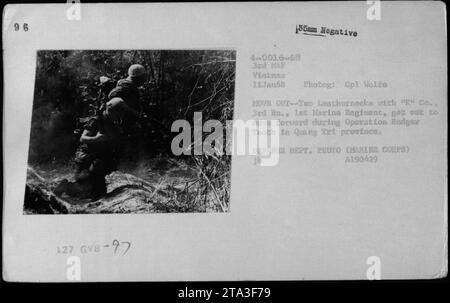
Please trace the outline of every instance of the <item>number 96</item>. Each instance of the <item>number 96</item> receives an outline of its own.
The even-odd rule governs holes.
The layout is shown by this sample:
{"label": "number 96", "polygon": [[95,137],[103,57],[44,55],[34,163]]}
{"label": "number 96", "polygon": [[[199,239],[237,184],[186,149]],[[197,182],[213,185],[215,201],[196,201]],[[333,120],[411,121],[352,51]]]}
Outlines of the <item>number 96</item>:
{"label": "number 96", "polygon": [[[19,31],[20,29],[20,25],[19,23],[15,23],[14,25],[14,29],[15,31]],[[27,23],[24,23],[23,25],[23,29],[24,31],[28,31],[29,28]]]}

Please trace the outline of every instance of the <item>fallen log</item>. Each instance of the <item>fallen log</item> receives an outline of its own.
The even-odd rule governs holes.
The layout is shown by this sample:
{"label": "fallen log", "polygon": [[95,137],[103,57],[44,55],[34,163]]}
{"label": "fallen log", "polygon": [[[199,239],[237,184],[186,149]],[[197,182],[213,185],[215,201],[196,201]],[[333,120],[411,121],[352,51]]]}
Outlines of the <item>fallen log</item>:
{"label": "fallen log", "polygon": [[45,179],[38,174],[34,169],[28,167],[27,176],[27,182],[25,190],[25,195],[24,208],[26,209],[39,211],[39,213],[54,214],[60,213],[65,214],[70,213],[71,209],[71,205],[53,193]]}

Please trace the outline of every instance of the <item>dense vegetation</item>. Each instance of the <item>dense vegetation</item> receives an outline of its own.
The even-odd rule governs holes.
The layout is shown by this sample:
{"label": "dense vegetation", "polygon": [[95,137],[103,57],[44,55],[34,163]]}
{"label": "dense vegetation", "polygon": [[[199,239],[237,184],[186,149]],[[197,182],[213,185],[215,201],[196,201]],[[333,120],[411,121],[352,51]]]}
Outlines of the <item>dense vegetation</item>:
{"label": "dense vegetation", "polygon": [[[138,162],[154,158],[174,158],[170,149],[172,139],[176,134],[170,132],[172,122],[178,119],[185,119],[192,122],[193,112],[202,112],[203,120],[214,119],[224,122],[233,118],[235,67],[235,52],[224,50],[151,50],[110,50],[106,51],[88,50],[74,50],[70,51],[38,51],[29,156],[29,164],[34,165],[67,163],[72,157],[80,139],[74,132],[82,119],[91,115],[98,106],[99,96],[99,80],[101,76],[106,76],[116,81],[126,77],[128,68],[132,64],[139,63],[145,67],[149,75],[148,80],[141,88],[141,102],[146,115],[145,119],[138,121],[132,143],[133,147],[126,156]],[[182,160],[198,170],[197,196],[199,188],[205,191],[199,193],[201,197],[212,195],[221,211],[226,211],[229,195],[229,184],[230,162],[229,156],[198,156],[186,157]]]}
{"label": "dense vegetation", "polygon": [[148,121],[140,121],[140,136],[136,137],[137,142],[146,142],[142,146],[143,152],[152,154],[156,152],[170,154],[170,142],[173,136],[170,132],[170,125],[177,119],[192,119],[194,111],[201,111],[205,120],[214,118],[223,122],[228,119],[232,119],[233,109],[235,65],[235,53],[231,51],[124,51],[39,51],[37,60],[36,80],[30,144],[30,163],[70,158],[79,139],[72,133],[77,125],[78,119],[92,114],[99,91],[98,85],[100,76],[106,76],[116,80],[126,77],[128,68],[131,64],[138,63],[146,67],[149,74],[149,81],[144,84],[141,90],[141,100],[148,117]]}

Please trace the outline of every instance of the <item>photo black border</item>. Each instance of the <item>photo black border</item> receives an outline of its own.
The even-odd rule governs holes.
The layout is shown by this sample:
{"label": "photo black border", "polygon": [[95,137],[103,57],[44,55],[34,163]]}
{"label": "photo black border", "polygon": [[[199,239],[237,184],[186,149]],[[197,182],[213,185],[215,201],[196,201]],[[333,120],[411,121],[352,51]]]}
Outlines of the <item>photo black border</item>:
{"label": "photo black border", "polygon": [[[5,298],[5,290],[11,291],[15,301],[23,294],[30,295],[34,298],[41,295],[49,299],[55,299],[61,302],[69,299],[82,298],[77,302],[92,301],[95,296],[107,303],[110,297],[116,300],[142,300],[146,302],[160,302],[156,298],[160,299],[164,302],[300,302],[313,302],[328,299],[335,301],[339,298],[349,299],[354,298],[361,302],[372,300],[380,302],[391,301],[398,299],[404,302],[410,299],[419,300],[423,294],[428,301],[444,299],[438,292],[448,290],[449,282],[448,274],[444,277],[435,279],[405,279],[370,281],[366,280],[340,280],[306,281],[301,280],[289,281],[211,281],[189,282],[63,282],[56,283],[24,282],[10,282],[4,280],[3,273],[0,281],[0,296]],[[243,288],[248,287],[264,288],[269,286],[272,295],[268,298],[222,298],[207,301],[203,300],[179,299],[177,295],[179,290],[186,287],[193,289],[210,289],[219,290],[225,287]],[[2,13],[6,4],[33,4],[37,1],[10,1],[1,3]],[[2,154],[1,165],[2,169],[0,191],[3,198],[3,143],[1,147]],[[123,3],[128,1],[85,1],[81,0],[81,3]],[[174,3],[171,1],[132,1],[129,3]],[[0,255],[1,261],[0,268],[3,272],[3,246]],[[63,1],[47,0],[42,3],[66,3]],[[3,202],[2,204],[2,215],[0,219],[1,229],[3,229]],[[2,69],[1,81],[3,84],[3,56],[0,62]],[[3,136],[3,120],[0,128]],[[2,238],[3,232],[0,232],[0,241]],[[180,3],[192,1],[176,1]],[[224,1],[228,2],[243,2],[241,1]],[[279,2],[293,2],[291,1],[275,1]],[[3,101],[1,111],[3,116]],[[389,291],[389,296],[383,291]],[[432,1],[445,3],[444,1]],[[446,34],[448,32],[448,21]]]}

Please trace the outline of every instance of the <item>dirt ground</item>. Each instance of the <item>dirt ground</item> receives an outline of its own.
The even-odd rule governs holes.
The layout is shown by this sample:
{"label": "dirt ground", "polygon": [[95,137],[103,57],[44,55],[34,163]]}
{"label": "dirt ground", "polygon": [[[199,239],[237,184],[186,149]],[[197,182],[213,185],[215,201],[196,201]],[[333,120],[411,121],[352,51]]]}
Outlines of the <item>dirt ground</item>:
{"label": "dirt ground", "polygon": [[[54,195],[53,190],[60,181],[64,179],[73,180],[73,169],[70,163],[60,164],[30,165],[27,176],[27,191],[24,212],[28,214],[66,212],[50,207],[43,207],[47,200],[56,201],[67,208],[67,213],[147,213],[170,212],[214,212],[218,210],[211,196],[202,196],[199,186],[199,176],[197,171],[184,160],[160,159],[144,159],[138,162],[125,162],[120,164],[117,170],[106,176],[107,186],[107,194],[98,200],[82,199],[65,195],[59,196]],[[34,195],[30,195],[30,188],[33,193],[36,193],[35,189],[43,189],[45,199],[37,199]],[[39,195],[43,195],[40,191]]]}

